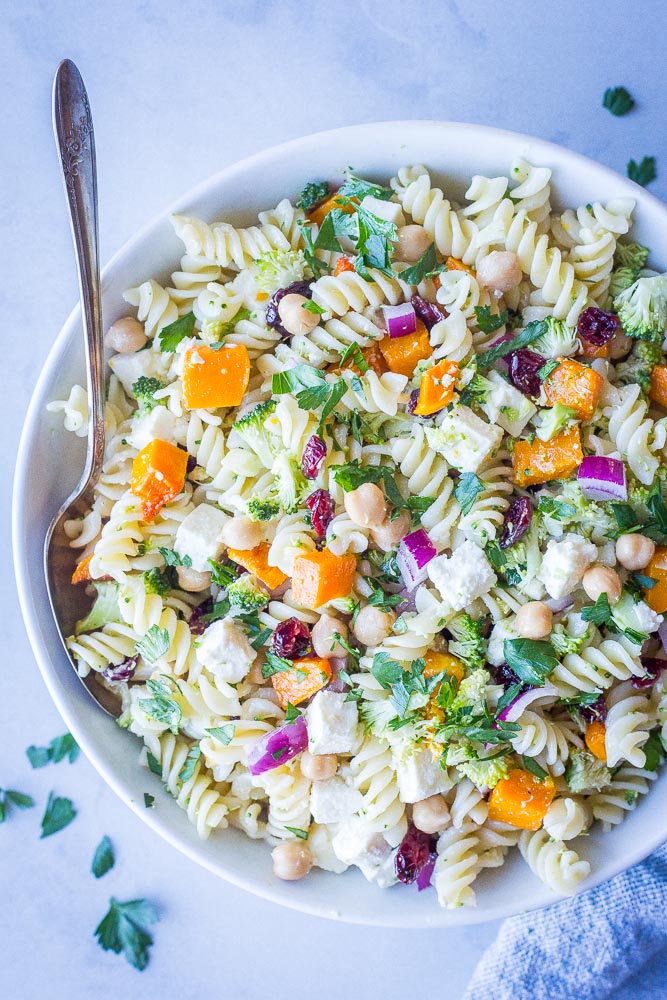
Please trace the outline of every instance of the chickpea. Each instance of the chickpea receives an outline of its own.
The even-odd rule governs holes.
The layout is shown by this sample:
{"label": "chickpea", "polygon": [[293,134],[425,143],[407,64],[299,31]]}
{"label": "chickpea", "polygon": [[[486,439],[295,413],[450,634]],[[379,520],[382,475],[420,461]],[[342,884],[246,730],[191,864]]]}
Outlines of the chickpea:
{"label": "chickpea", "polygon": [[632,571],[644,569],[655,555],[655,544],[651,539],[640,533],[629,533],[619,536],[616,542],[616,557],[619,563],[625,568]]}
{"label": "chickpea", "polygon": [[481,259],[477,267],[476,276],[479,284],[492,290],[504,293],[512,290],[520,284],[522,277],[522,271],[518,256],[513,251],[493,251]]}
{"label": "chickpea", "polygon": [[347,641],[348,631],[346,624],[334,616],[324,613],[312,628],[311,635],[311,643],[316,654],[320,657],[327,659],[344,657],[348,654],[339,642],[333,639],[333,634],[337,633]]}
{"label": "chickpea", "polygon": [[273,869],[276,876],[284,880],[298,880],[306,876],[312,868],[313,862],[312,853],[307,844],[297,841],[286,841],[276,846],[272,851]]}
{"label": "chickpea", "polygon": [[183,590],[190,592],[198,592],[208,588],[211,584],[211,572],[200,572],[184,566],[177,566],[177,574],[179,587]]}
{"label": "chickpea", "polygon": [[620,597],[622,589],[622,584],[617,572],[611,568],[598,563],[587,568],[582,580],[583,589],[592,601],[596,601],[601,594],[606,594],[611,605],[616,603]]}
{"label": "chickpea", "polygon": [[319,314],[310,312],[305,306],[310,300],[301,294],[290,293],[284,296],[278,304],[278,313],[282,324],[289,334],[296,335],[307,335],[319,324]]}
{"label": "chickpea", "polygon": [[300,765],[302,774],[307,778],[313,781],[324,781],[329,780],[334,777],[338,768],[338,758],[336,754],[312,754],[307,751],[300,755]]}
{"label": "chickpea", "polygon": [[263,541],[263,530],[261,524],[253,521],[245,515],[241,514],[229,519],[223,526],[220,537],[223,543],[228,547],[244,551],[254,549]]}
{"label": "chickpea", "polygon": [[353,632],[358,641],[367,646],[375,646],[380,643],[391,633],[395,619],[394,614],[388,611],[383,611],[371,605],[367,605],[359,611],[353,628]]}
{"label": "chickpea", "polygon": [[384,552],[388,552],[396,548],[401,539],[407,534],[410,529],[411,523],[410,515],[407,511],[403,511],[400,515],[393,520],[388,518],[381,524],[371,530],[371,538],[374,544]]}
{"label": "chickpea", "polygon": [[414,826],[421,831],[428,834],[434,834],[445,829],[450,824],[450,812],[444,797],[440,794],[436,794],[413,804],[412,818]]}
{"label": "chickpea", "polygon": [[547,605],[540,601],[533,601],[525,604],[518,611],[515,622],[515,628],[520,637],[531,639],[541,639],[545,637],[551,632],[553,623],[553,613]]}
{"label": "chickpea", "polygon": [[364,483],[355,490],[345,493],[344,501],[346,510],[352,521],[360,526],[373,528],[377,528],[386,520],[388,512],[387,504],[382,490],[376,485],[371,483]]}
{"label": "chickpea", "polygon": [[106,333],[105,342],[108,347],[119,353],[134,353],[144,347],[148,339],[145,333],[143,325],[137,320],[131,317],[124,317],[113,324]]}
{"label": "chickpea", "polygon": [[629,352],[633,343],[632,339],[624,334],[623,332],[619,332],[614,336],[610,342],[610,356],[612,360],[618,360],[625,357]]}
{"label": "chickpea", "polygon": [[422,226],[412,224],[400,227],[397,231],[397,238],[395,242],[396,250],[395,255],[397,260],[409,263],[415,263],[426,253],[432,241]]}

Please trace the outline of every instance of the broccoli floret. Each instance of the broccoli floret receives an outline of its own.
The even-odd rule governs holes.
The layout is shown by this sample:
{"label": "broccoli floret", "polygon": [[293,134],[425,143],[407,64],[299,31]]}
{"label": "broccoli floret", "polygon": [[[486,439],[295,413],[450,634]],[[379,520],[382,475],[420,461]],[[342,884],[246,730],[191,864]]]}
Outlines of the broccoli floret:
{"label": "broccoli floret", "polygon": [[447,624],[447,628],[454,638],[448,642],[449,652],[461,659],[469,669],[476,669],[483,666],[486,661],[486,650],[487,644],[483,634],[485,618],[474,619],[465,612],[454,618]]}
{"label": "broccoli floret", "polygon": [[272,466],[272,471],[275,476],[275,484],[271,491],[277,502],[284,511],[288,513],[294,512],[299,505],[308,486],[308,482],[303,474],[297,461],[293,456],[284,453],[277,456]]}
{"label": "broccoli floret", "polygon": [[577,414],[576,409],[557,402],[555,405],[547,409],[540,410],[538,417],[534,420],[536,427],[536,434],[539,439],[543,441],[548,441],[556,435],[570,426],[576,420]]}
{"label": "broccoli floret", "polygon": [[156,594],[163,597],[173,588],[173,579],[170,567],[163,571],[155,567],[143,573],[143,579],[145,590],[147,594]]}
{"label": "broccoli floret", "polygon": [[621,267],[612,272],[610,277],[609,292],[610,296],[614,299],[633,284],[641,274],[636,269],[629,267]]}
{"label": "broccoli floret", "polygon": [[302,191],[296,204],[305,211],[309,211],[321,202],[328,198],[331,192],[330,186],[327,181],[315,182],[313,181],[306,184]]}
{"label": "broccoli floret", "polygon": [[482,375],[475,373],[473,377],[460,394],[460,402],[465,405],[470,405],[473,401],[479,405],[486,403],[489,395],[494,389],[493,383]]}
{"label": "broccoli floret", "polygon": [[589,631],[588,627],[582,635],[573,635],[567,630],[563,624],[559,623],[554,625],[549,636],[549,641],[555,652],[559,658],[565,655],[573,653],[578,653],[589,637]]}
{"label": "broccoli floret", "polygon": [[399,714],[390,699],[381,699],[376,701],[363,701],[358,702],[358,711],[368,730],[377,736],[382,736],[386,734],[389,723]]}
{"label": "broccoli floret", "polygon": [[265,607],[269,601],[269,593],[252,574],[244,574],[227,586],[227,597],[232,607],[244,613],[252,612]]}
{"label": "broccoli floret", "polygon": [[257,286],[263,291],[271,293],[280,288],[284,288],[295,282],[313,277],[302,250],[271,250],[256,259],[251,269]]}
{"label": "broccoli floret", "polygon": [[577,352],[578,347],[576,329],[567,325],[564,321],[548,316],[545,321],[547,325],[547,331],[534,341],[531,348],[546,358],[554,359],[560,357],[572,355]]}
{"label": "broccoli floret", "polygon": [[251,498],[246,505],[246,510],[249,517],[252,521],[269,521],[276,517],[280,514],[281,509],[279,505],[273,501],[256,498]]}
{"label": "broccoli floret", "polygon": [[233,429],[258,456],[266,468],[270,468],[281,443],[277,437],[272,435],[271,430],[266,427],[266,421],[276,410],[277,402],[273,399],[258,403],[255,407],[234,423]]}
{"label": "broccoli floret", "polygon": [[549,513],[542,512],[544,526],[550,535],[561,536],[564,527],[575,527],[586,537],[590,537],[593,531],[613,532],[617,526],[614,516],[605,504],[590,500],[585,497],[579,483],[574,480],[564,483],[557,497],[553,512]]}
{"label": "broccoli floret", "polygon": [[623,384],[638,384],[644,394],[648,394],[650,387],[650,377],[653,367],[663,362],[663,353],[660,343],[637,340],[633,343],[631,351],[627,358],[617,365],[617,373],[619,381]]}
{"label": "broccoli floret", "polygon": [[95,630],[109,623],[122,621],[118,601],[118,586],[116,582],[104,581],[93,584],[97,593],[95,603],[86,617],[77,622],[75,631],[77,635]]}
{"label": "broccoli floret", "polygon": [[639,278],[629,288],[619,294],[614,300],[614,307],[627,335],[631,337],[656,343],[662,343],[667,325],[667,273],[653,276]]}
{"label": "broccoli floret", "polygon": [[648,248],[636,242],[624,243],[617,242],[614,259],[614,263],[619,267],[636,269],[638,271],[645,267],[649,252]]}
{"label": "broccoli floret", "polygon": [[489,760],[479,759],[466,760],[456,765],[456,769],[471,780],[481,791],[492,788],[502,779],[507,777],[509,769],[506,757],[501,757]]}
{"label": "broccoli floret", "polygon": [[599,791],[610,784],[612,776],[611,772],[603,762],[587,751],[579,751],[573,750],[565,770],[565,779],[570,790],[574,793],[587,793]]}
{"label": "broccoli floret", "polygon": [[486,707],[486,687],[490,680],[490,673],[483,669],[477,669],[461,681],[456,694],[450,707],[453,713],[462,708],[470,708],[473,715],[482,715]]}
{"label": "broccoli floret", "polygon": [[203,322],[202,329],[202,339],[208,343],[219,341],[227,334],[233,332],[239,322],[247,320],[251,318],[253,314],[247,307],[241,307],[229,320],[207,320]]}
{"label": "broccoli floret", "polygon": [[156,392],[165,387],[165,383],[156,378],[147,376],[141,376],[132,384],[132,390],[135,397],[141,408],[147,411],[152,410],[155,406],[165,402],[164,400],[156,400],[154,397]]}

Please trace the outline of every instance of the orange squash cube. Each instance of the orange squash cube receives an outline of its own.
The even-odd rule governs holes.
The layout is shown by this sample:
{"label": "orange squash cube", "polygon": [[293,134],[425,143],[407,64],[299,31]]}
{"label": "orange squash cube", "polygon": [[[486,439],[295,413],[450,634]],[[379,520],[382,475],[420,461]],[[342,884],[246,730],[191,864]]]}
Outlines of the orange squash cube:
{"label": "orange squash cube", "polygon": [[71,578],[71,584],[77,584],[83,582],[89,582],[92,578],[90,574],[90,564],[94,554],[92,553],[78,563]]}
{"label": "orange squash cube", "polygon": [[579,425],[575,426],[556,435],[550,440],[545,442],[536,437],[532,444],[524,440],[515,441],[513,457],[513,477],[515,484],[521,487],[544,483],[554,479],[569,477],[583,460]]}
{"label": "orange squash cube", "polygon": [[653,367],[650,378],[650,387],[649,398],[660,405],[667,408],[667,366],[663,365],[657,365]]}
{"label": "orange squash cube", "polygon": [[604,382],[603,377],[591,368],[570,359],[561,359],[559,366],[550,374],[544,383],[544,390],[548,404],[552,406],[558,402],[574,409],[578,418],[582,420],[590,420],[594,414]]}
{"label": "orange squash cube", "polygon": [[209,409],[238,406],[242,401],[248,386],[250,374],[250,362],[247,350],[244,345],[231,344],[216,350],[206,345],[200,345],[187,351],[185,355],[183,374],[183,391],[185,404],[188,409],[204,408]]}
{"label": "orange squash cube", "polygon": [[587,726],[585,734],[585,741],[588,748],[595,757],[604,762],[607,760],[606,745],[606,727],[601,721],[593,721]]}
{"label": "orange squash cube", "polygon": [[131,480],[131,491],[141,499],[145,521],[152,521],[163,506],[175,498],[183,490],[187,468],[188,456],[186,451],[160,439],[154,439],[138,453],[133,462]]}
{"label": "orange squash cube", "polygon": [[426,371],[421,377],[418,401],[414,411],[418,416],[427,416],[437,412],[449,404],[453,400],[455,383],[459,373],[459,365],[455,362],[443,360]]}
{"label": "orange squash cube", "polygon": [[305,607],[315,609],[327,602],[336,598],[349,596],[352,589],[356,567],[356,558],[352,555],[335,556],[327,547],[319,551],[315,550],[296,557],[293,564],[292,585],[292,594],[295,601]]}
{"label": "orange squash cube", "polygon": [[322,223],[331,210],[335,208],[340,208],[344,213],[351,214],[354,212],[354,204],[341,204],[341,200],[337,196],[337,192],[334,192],[331,196],[313,207],[307,214],[309,220],[321,227]]}
{"label": "orange squash cube", "polygon": [[270,545],[267,541],[252,549],[246,550],[228,549],[229,558],[246,569],[255,576],[271,590],[275,590],[287,580],[287,576],[278,568],[268,564],[268,556]]}
{"label": "orange squash cube", "polygon": [[306,657],[292,660],[292,669],[286,671],[273,674],[271,680],[282,708],[286,710],[288,703],[296,705],[310,698],[325,686],[331,678],[332,671],[329,659],[314,657]]}
{"label": "orange squash cube", "polygon": [[448,256],[445,261],[446,270],[456,270],[463,271],[473,276],[476,274],[475,269],[464,263],[460,260],[451,256]]}
{"label": "orange squash cube", "polygon": [[667,612],[667,547],[657,547],[653,557],[646,568],[642,571],[644,575],[656,581],[653,587],[644,591],[645,600],[655,613],[660,614]]}
{"label": "orange squash cube", "polygon": [[411,377],[418,362],[429,358],[432,353],[428,331],[423,323],[418,319],[415,332],[401,337],[391,338],[387,335],[379,343],[379,348],[390,371]]}
{"label": "orange squash cube", "polygon": [[334,268],[333,275],[335,277],[346,271],[354,271],[355,269],[353,260],[349,257],[345,255],[341,255],[337,260]]}
{"label": "orange squash cube", "polygon": [[428,678],[436,675],[444,671],[450,676],[452,676],[459,682],[464,679],[465,673],[462,661],[452,654],[441,652],[430,651],[425,654],[426,665],[424,671],[424,677]]}
{"label": "orange squash cube", "polygon": [[516,828],[535,831],[541,827],[545,815],[555,795],[555,787],[553,781],[549,778],[542,780],[525,770],[517,768],[511,771],[506,778],[502,778],[490,792],[488,819],[503,822]]}
{"label": "orange squash cube", "polygon": [[601,345],[594,345],[587,341],[583,340],[581,341],[582,347],[580,353],[584,357],[593,359],[598,358],[608,358],[611,354],[611,341]]}

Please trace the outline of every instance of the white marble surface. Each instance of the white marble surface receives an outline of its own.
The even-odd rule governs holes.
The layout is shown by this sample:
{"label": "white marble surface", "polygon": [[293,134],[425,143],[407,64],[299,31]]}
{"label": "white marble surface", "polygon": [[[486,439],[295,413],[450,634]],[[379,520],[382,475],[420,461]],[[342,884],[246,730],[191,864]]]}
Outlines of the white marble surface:
{"label": "white marble surface", "polygon": [[[406,2],[273,3],[260,0],[114,3],[1,0],[0,34],[3,132],[1,233],[5,252],[1,291],[5,344],[11,345],[3,388],[9,416],[0,430],[3,474],[0,642],[4,651],[0,785],[32,793],[41,807],[51,789],[73,798],[80,813],[67,831],[42,842],[38,838],[40,808],[13,816],[0,830],[0,994],[8,1000],[160,997],[332,1000],[349,995],[397,1000],[411,992],[457,999],[495,926],[413,933],[341,926],[279,910],[208,876],[157,838],[120,804],[85,760],[31,772],[23,748],[47,742],[63,728],[38,674],[20,621],[9,557],[9,478],[23,413],[48,346],[76,298],[76,286],[50,124],[50,80],[60,57],[76,60],[86,79],[94,113],[100,172],[102,257],[106,260],[132,232],[173,198],[225,164],[273,143],[314,130],[355,122],[416,117],[478,121],[538,134],[595,157],[622,171],[629,157],[656,154],[661,175],[651,190],[667,196],[667,145],[664,126],[665,85],[661,33],[665,10],[659,0],[646,0],[633,11],[619,2],[514,3]],[[143,976],[97,946],[91,935],[111,893],[122,899],[146,896],[160,905],[152,962]],[[624,82],[638,99],[638,109],[626,119],[614,119],[599,107],[604,87]],[[113,837],[117,867],[99,883],[88,873],[92,853],[103,832]],[[635,1000],[661,995],[657,963],[622,994]]]}

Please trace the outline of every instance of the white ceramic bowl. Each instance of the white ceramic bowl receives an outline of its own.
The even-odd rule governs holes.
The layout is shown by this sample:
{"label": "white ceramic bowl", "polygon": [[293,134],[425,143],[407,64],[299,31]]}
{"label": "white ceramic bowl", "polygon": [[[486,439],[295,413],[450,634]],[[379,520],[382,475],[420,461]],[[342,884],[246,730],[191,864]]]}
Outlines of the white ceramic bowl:
{"label": "white ceramic bowl", "polygon": [[[130,808],[153,830],[213,873],[263,897],[306,912],[352,922],[403,927],[448,926],[489,920],[546,905],[556,899],[536,878],[517,853],[500,869],[483,872],[475,885],[479,905],[444,912],[438,906],[433,892],[418,893],[414,887],[380,891],[353,869],[340,876],[315,870],[301,883],[284,883],[273,877],[269,849],[234,830],[223,831],[202,842],[175,801],[161,793],[159,810],[145,810],[142,793],[153,783],[159,795],[158,779],[136,763],[140,744],[101,713],[85,693],[62,650],[48,604],[42,567],[42,550],[46,529],[55,511],[73,487],[82,468],[84,441],[62,430],[61,418],[45,412],[48,400],[66,396],[73,381],[85,381],[78,307],[61,330],[39,379],[26,418],[16,469],[13,525],[16,578],[26,627],[44,680],[67,725],[97,770]],[[246,223],[287,195],[294,199],[305,182],[313,178],[336,178],[348,164],[365,177],[387,180],[402,164],[425,163],[460,197],[473,174],[505,175],[517,154],[553,169],[553,187],[562,208],[625,195],[637,199],[635,235],[651,248],[654,264],[667,268],[667,209],[647,192],[606,168],[561,147],[521,135],[475,125],[418,121],[363,125],[317,134],[267,150],[221,172],[178,201],[169,211],[187,212],[210,220],[220,217]],[[592,863],[592,874],[585,889],[638,862],[667,838],[667,775],[663,774],[644,801],[609,835],[597,830],[582,842],[581,853]],[[102,286],[106,325],[128,311],[121,292],[149,277],[168,277],[183,250],[164,213],[122,248],[103,271]]]}

